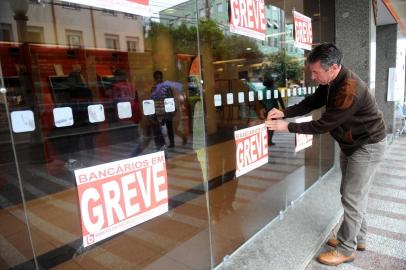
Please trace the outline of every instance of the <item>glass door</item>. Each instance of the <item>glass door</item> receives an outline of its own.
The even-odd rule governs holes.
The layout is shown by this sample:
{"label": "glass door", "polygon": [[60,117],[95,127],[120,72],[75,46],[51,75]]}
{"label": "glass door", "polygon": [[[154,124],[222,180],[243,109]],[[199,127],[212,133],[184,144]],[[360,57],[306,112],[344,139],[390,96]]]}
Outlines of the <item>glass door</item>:
{"label": "glass door", "polygon": [[[282,110],[301,101],[312,94],[317,86],[306,77],[305,60],[308,51],[296,46],[294,40],[294,22],[293,13],[298,12],[309,17],[313,26],[316,43],[322,40],[317,31],[321,16],[320,1],[248,1],[228,1],[198,1],[199,19],[199,44],[203,56],[202,71],[206,120],[206,148],[208,169],[207,176],[209,190],[212,249],[214,265],[221,263],[224,257],[233,252],[262,228],[292,205],[321,175],[321,165],[323,161],[323,173],[333,165],[321,159],[321,148],[327,160],[327,154],[333,152],[333,146],[321,142],[321,136],[313,136],[310,140],[311,144],[301,148],[298,140],[309,140],[309,137],[298,137],[293,133],[267,131],[263,126],[267,113],[273,109]],[[320,110],[306,116],[316,120],[320,114]],[[298,118],[288,121],[304,121]]]}
{"label": "glass door", "polygon": [[[205,127],[202,100],[200,61],[197,38],[196,2],[191,0],[186,7],[160,1],[131,1],[121,1],[123,5],[105,7],[102,1],[95,1],[94,6],[88,6],[85,1],[4,1],[0,2],[1,24],[9,25],[12,35],[4,36],[0,44],[2,68],[10,85],[16,85],[14,92],[9,92],[9,113],[4,114],[11,117],[12,132],[5,130],[3,135],[11,154],[4,161],[2,174],[10,174],[10,180],[0,183],[4,198],[4,230],[0,231],[2,238],[15,237],[23,250],[14,254],[1,252],[4,262],[0,268],[17,267],[31,269],[34,251],[40,269],[211,269],[208,207],[204,149],[205,145]],[[18,233],[16,224],[26,231],[25,214],[32,235]],[[11,198],[10,190],[15,190],[15,198]],[[20,183],[13,175],[20,174]],[[19,186],[24,190],[22,200]],[[12,146],[17,160],[13,157]],[[14,141],[10,143],[10,133]]]}
{"label": "glass door", "polygon": [[[32,247],[32,241],[30,228],[26,213],[26,207],[24,195],[22,188],[22,178],[19,168],[20,164],[18,160],[17,150],[21,145],[15,143],[10,122],[10,108],[20,106],[22,109],[23,95],[22,95],[24,86],[20,82],[20,77],[0,68],[0,120],[1,124],[0,139],[0,216],[1,223],[0,228],[0,244],[1,248],[0,257],[0,269],[9,269],[22,264],[33,270],[36,266],[34,253]],[[9,47],[2,46],[1,51],[9,50]],[[0,62],[2,68],[5,60],[2,56]],[[18,63],[22,60],[16,57],[14,63]]]}

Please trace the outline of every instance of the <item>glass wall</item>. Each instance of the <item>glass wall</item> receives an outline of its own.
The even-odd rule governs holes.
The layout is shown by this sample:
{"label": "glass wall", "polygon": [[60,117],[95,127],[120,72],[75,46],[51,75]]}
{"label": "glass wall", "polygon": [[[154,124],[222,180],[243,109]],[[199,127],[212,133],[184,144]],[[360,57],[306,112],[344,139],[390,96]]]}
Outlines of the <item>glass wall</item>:
{"label": "glass wall", "polygon": [[[261,40],[237,32],[229,24],[233,13],[242,26],[246,14],[248,26],[250,18],[249,5],[245,10],[242,1],[210,1],[210,5],[206,5],[205,1],[200,1],[197,6],[200,16],[199,32],[201,53],[203,57],[202,69],[206,119],[207,145],[206,149],[208,174],[212,250],[214,265],[221,262],[224,256],[231,253],[282,212],[322,175],[332,167],[333,155],[333,145],[329,136],[314,136],[312,147],[299,151],[295,149],[296,136],[290,133],[268,131],[269,160],[266,164],[237,177],[241,159],[246,159],[246,152],[237,150],[235,132],[263,123],[266,112],[274,108],[283,109],[299,102],[314,92],[314,85],[305,73],[305,63],[306,51],[295,46],[293,10],[313,18],[313,28],[320,26],[321,9],[319,1],[265,1],[265,38]],[[320,28],[314,31],[314,43],[321,42]],[[316,111],[311,116],[315,119],[319,118],[322,111]],[[192,9],[185,3],[180,10]]]}
{"label": "glass wall", "polygon": [[[0,101],[1,133],[0,178],[0,240],[1,246],[0,269],[8,269],[12,266],[28,261],[34,257],[33,252],[31,239],[28,227],[23,195],[21,191],[21,178],[19,172],[18,164],[15,159],[16,158],[13,151],[13,137],[11,136],[7,114],[9,113],[5,94],[1,92]],[[31,261],[26,264],[28,268],[35,269],[35,264]],[[2,79],[2,84],[7,83],[6,78]]]}
{"label": "glass wall", "polygon": [[[238,33],[229,26],[231,11],[237,1],[129,1],[125,5],[105,7],[102,0],[95,6],[83,5],[84,1],[0,1],[0,45],[1,85],[8,91],[2,95],[1,109],[2,120],[0,187],[1,243],[0,268],[55,269],[212,269],[253,235],[290,206],[303,192],[332,167],[333,145],[329,135],[314,136],[311,147],[297,152],[295,134],[265,131],[265,141],[251,142],[267,161],[241,174],[239,166],[254,156],[249,148],[237,149],[236,134],[250,127],[255,128],[262,124],[268,110],[293,105],[312,93],[314,87],[305,69],[306,51],[294,46],[292,9],[313,19],[313,43],[330,40],[324,36],[320,18],[329,13],[334,5],[325,11],[320,1],[265,1],[263,7],[262,21],[264,32],[260,39]],[[315,119],[322,113],[318,111],[310,115]]]}
{"label": "glass wall", "polygon": [[[10,26],[8,35],[1,44],[1,62],[10,115],[2,112],[4,121],[11,117],[16,158],[14,163],[8,129],[4,130],[2,146],[7,152],[2,188],[2,240],[16,252],[2,260],[1,268],[18,267],[24,268],[33,263],[33,250],[39,269],[189,269],[197,265],[201,269],[211,268],[207,202],[204,189],[203,172],[194,149],[191,130],[193,125],[204,126],[201,107],[195,105],[201,98],[197,46],[184,48],[173,36],[173,30],[156,18],[58,1],[9,1],[1,1],[1,22]],[[112,174],[110,178],[101,177],[90,180],[92,173],[102,173],[103,168],[118,169],[132,165],[138,169],[133,179],[128,172]],[[15,165],[19,166],[26,209],[24,213]],[[90,168],[86,178],[82,186],[78,181],[80,168]],[[188,33],[187,39],[197,45],[197,30]],[[100,226],[109,237],[88,233]],[[121,223],[131,224],[131,229],[123,230],[111,225]],[[32,238],[28,237],[24,214],[27,216]],[[94,180],[89,193],[85,186]],[[198,136],[205,138],[203,127]],[[144,165],[148,160],[157,166]],[[196,18],[190,18],[191,22],[196,25]]]}

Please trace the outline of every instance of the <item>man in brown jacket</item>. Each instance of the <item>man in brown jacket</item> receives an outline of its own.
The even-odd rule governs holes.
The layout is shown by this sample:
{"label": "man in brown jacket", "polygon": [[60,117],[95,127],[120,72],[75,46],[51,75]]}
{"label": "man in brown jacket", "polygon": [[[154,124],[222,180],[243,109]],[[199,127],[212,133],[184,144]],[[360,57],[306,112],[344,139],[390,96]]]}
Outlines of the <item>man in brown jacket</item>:
{"label": "man in brown jacket", "polygon": [[[289,107],[282,111],[274,109],[269,112],[265,123],[269,130],[289,131],[293,133],[310,134],[319,134],[329,132],[339,144],[341,149],[340,160],[340,165],[342,173],[342,180],[340,189],[341,195],[341,200],[344,210],[344,218],[337,235],[337,239],[330,239],[327,244],[334,247],[334,250],[320,254],[318,259],[321,263],[329,265],[336,265],[354,260],[355,256],[355,250],[365,250],[367,227],[365,216],[369,190],[377,166],[383,159],[386,146],[386,130],[382,114],[377,105],[374,97],[370,94],[366,85],[357,75],[341,64],[342,52],[333,44],[325,43],[314,48],[308,56],[307,63],[312,75],[312,79],[319,83],[317,90],[298,104]],[[325,105],[325,110],[320,119],[303,123],[291,123],[280,119],[304,115]]]}

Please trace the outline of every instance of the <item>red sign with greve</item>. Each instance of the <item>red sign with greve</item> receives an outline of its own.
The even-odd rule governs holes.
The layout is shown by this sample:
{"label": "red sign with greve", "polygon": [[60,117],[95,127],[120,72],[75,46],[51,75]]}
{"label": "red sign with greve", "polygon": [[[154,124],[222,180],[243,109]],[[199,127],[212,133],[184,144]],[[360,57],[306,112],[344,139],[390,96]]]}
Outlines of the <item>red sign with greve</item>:
{"label": "red sign with greve", "polygon": [[264,0],[230,0],[229,6],[230,8],[230,32],[242,35],[251,37],[262,40],[265,40],[266,36],[266,24],[265,5]]}
{"label": "red sign with greve", "polygon": [[298,12],[294,11],[293,10],[294,24],[295,46],[299,48],[307,50],[311,50],[312,44],[312,25],[311,18],[308,17]]}
{"label": "red sign with greve", "polygon": [[235,131],[234,133],[236,145],[236,178],[251,171],[267,163],[268,163],[268,136],[267,129],[264,124],[259,125]]}
{"label": "red sign with greve", "polygon": [[77,186],[81,215],[82,224],[83,244],[86,247],[162,214],[168,211],[168,186],[164,152],[159,152],[86,168],[75,170],[75,175]]}

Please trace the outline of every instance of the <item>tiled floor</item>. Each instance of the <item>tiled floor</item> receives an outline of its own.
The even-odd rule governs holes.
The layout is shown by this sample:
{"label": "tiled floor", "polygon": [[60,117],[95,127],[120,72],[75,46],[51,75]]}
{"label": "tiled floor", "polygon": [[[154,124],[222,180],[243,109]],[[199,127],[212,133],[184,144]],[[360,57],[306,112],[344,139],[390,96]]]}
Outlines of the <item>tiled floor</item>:
{"label": "tiled floor", "polygon": [[[315,259],[308,265],[307,270],[336,269],[393,270],[406,270],[406,136],[402,136],[389,147],[385,161],[379,167],[372,187],[370,193],[367,212],[368,229],[367,250],[363,252],[356,251],[356,260],[351,263],[346,263],[336,267],[329,267],[318,263]],[[329,248],[325,244],[319,252],[319,253]]]}

